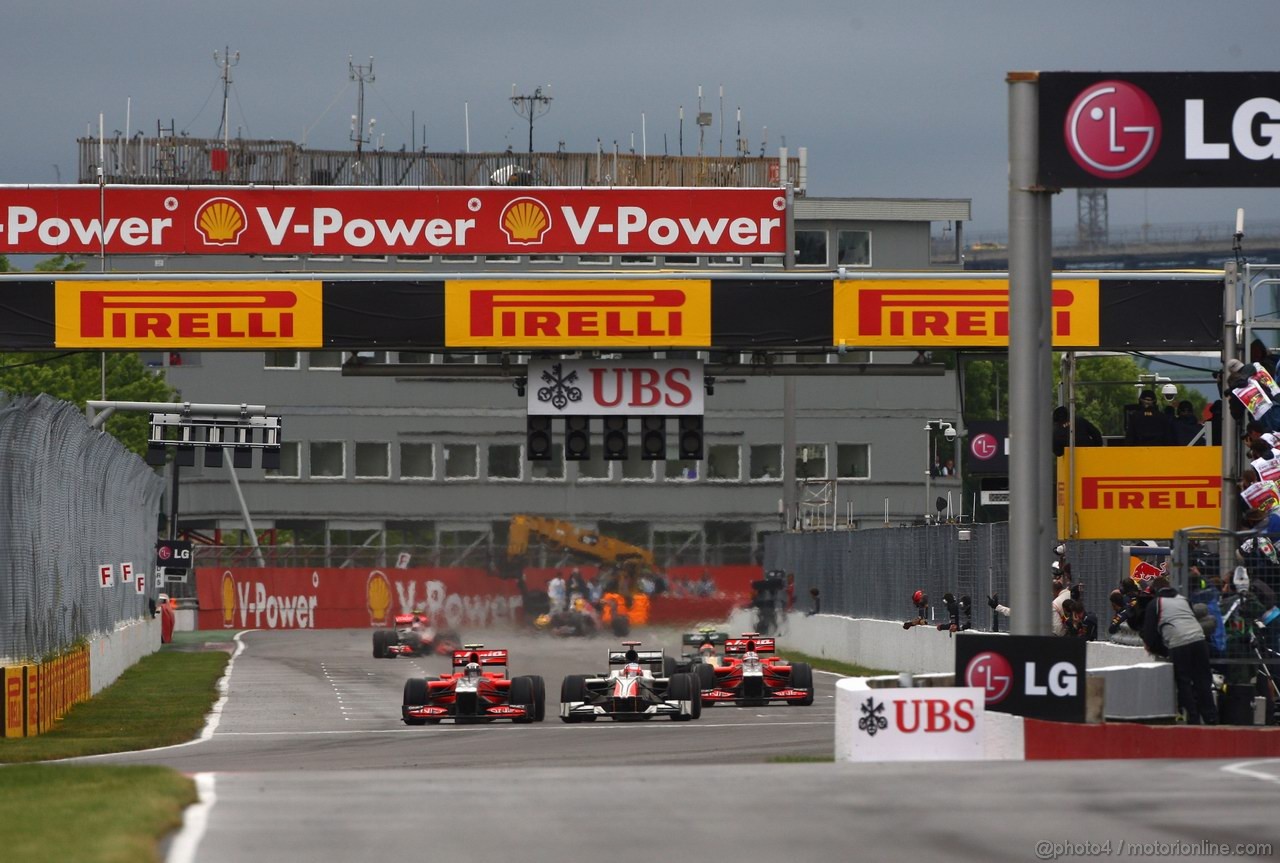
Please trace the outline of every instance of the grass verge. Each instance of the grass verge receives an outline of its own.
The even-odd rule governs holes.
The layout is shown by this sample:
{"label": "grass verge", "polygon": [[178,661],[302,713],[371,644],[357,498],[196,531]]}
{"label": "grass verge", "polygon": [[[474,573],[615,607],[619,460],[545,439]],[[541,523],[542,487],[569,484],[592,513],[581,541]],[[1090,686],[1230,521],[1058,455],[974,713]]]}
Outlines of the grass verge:
{"label": "grass verge", "polygon": [[206,716],[217,697],[216,682],[223,674],[230,655],[223,651],[187,652],[166,649],[143,658],[95,697],[72,708],[54,729],[42,735],[21,739],[0,739],[0,763],[31,762],[79,756],[146,749],[194,740],[204,726]]}
{"label": "grass verge", "polygon": [[197,800],[194,781],[169,768],[141,766],[95,767],[63,765],[16,765],[0,769],[0,845],[5,861],[74,860],[80,863],[133,863],[158,860],[158,841],[181,825],[184,808]]}
{"label": "grass verge", "polygon": [[898,672],[868,668],[855,664],[822,657],[815,657],[788,649],[784,651],[787,660],[805,662],[815,669],[853,677],[864,677],[894,674]]}

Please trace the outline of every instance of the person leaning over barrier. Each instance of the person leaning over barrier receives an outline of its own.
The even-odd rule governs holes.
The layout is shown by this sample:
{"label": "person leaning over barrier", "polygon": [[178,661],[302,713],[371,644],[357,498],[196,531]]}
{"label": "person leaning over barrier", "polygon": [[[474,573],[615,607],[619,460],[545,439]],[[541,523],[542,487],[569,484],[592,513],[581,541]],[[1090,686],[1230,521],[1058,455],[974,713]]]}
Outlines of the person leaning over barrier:
{"label": "person leaning over barrier", "polygon": [[1186,598],[1181,596],[1171,587],[1167,578],[1162,575],[1152,580],[1154,597],[1144,614],[1143,640],[1151,654],[1169,657],[1173,665],[1179,707],[1185,712],[1187,724],[1217,724],[1217,710],[1212,689],[1212,676],[1208,646],[1204,631]]}

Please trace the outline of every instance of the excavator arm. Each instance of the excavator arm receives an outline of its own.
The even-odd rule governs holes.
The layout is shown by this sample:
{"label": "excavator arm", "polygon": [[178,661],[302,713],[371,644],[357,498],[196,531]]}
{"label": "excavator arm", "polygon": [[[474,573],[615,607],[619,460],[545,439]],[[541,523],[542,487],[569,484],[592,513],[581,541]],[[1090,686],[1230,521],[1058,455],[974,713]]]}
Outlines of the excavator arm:
{"label": "excavator arm", "polygon": [[568,522],[528,515],[517,515],[512,518],[509,529],[507,552],[508,559],[515,559],[527,554],[530,540],[535,537],[552,547],[565,549],[587,558],[609,564],[630,560],[637,560],[651,569],[654,565],[654,557],[652,551],[588,530],[579,528]]}

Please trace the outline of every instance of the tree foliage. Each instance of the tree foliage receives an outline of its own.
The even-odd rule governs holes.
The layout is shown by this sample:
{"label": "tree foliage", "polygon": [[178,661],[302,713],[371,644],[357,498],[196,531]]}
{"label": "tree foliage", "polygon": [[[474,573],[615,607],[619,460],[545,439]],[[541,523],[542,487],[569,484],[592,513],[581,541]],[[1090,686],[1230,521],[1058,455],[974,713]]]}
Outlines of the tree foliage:
{"label": "tree foliage", "polygon": [[[31,395],[46,393],[84,408],[87,401],[103,398],[101,367],[103,354],[96,352],[73,352],[69,353],[0,353],[0,391],[16,395]],[[176,392],[166,381],[163,376],[144,366],[136,353],[107,353],[106,358],[106,400],[168,402],[176,400]],[[148,415],[140,413],[118,412],[106,422],[105,429],[138,455],[145,455],[148,433]]]}

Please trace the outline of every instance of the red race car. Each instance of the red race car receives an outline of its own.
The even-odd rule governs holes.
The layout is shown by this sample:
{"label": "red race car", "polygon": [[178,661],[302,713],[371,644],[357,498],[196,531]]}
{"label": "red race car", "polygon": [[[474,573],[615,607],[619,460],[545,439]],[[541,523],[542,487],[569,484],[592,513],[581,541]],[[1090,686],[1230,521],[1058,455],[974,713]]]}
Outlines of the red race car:
{"label": "red race car", "polygon": [[424,613],[396,614],[390,629],[374,630],[373,635],[373,657],[378,658],[437,654],[450,656],[461,644],[459,636],[451,630],[441,631],[431,625],[429,617]]}
{"label": "red race car", "polygon": [[744,632],[741,638],[725,640],[721,664],[711,665],[703,663],[694,666],[694,673],[698,676],[704,702],[757,706],[777,701],[795,705],[809,705],[813,703],[814,693],[812,670],[807,663],[791,663],[775,655],[775,639]]}
{"label": "red race car", "polygon": [[534,675],[510,678],[507,673],[508,651],[503,649],[485,649],[481,644],[472,644],[452,653],[452,670],[436,679],[412,678],[405,683],[402,710],[403,721],[409,725],[437,724],[448,717],[460,724],[506,719],[519,723],[542,721],[545,714],[545,685],[542,677]]}

